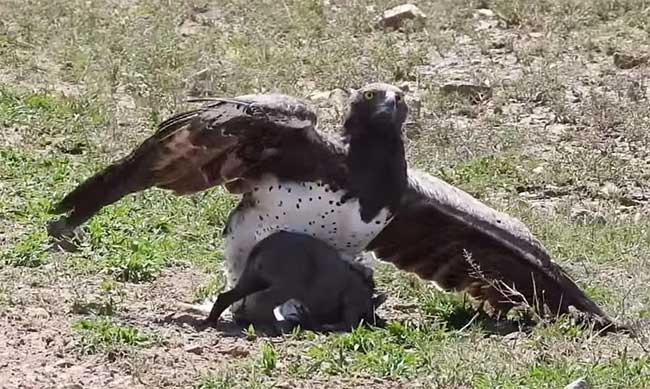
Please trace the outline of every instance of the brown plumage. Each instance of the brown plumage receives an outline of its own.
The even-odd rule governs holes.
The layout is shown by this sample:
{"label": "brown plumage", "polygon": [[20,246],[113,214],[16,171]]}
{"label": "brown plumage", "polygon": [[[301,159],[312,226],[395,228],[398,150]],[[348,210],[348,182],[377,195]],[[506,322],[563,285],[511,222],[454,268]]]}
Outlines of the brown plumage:
{"label": "brown plumage", "polygon": [[[371,84],[351,98],[351,111],[344,125],[348,143],[339,145],[316,130],[316,116],[306,105],[291,97],[280,95],[254,95],[228,99],[211,99],[201,108],[174,116],[160,125],[158,131],[129,155],[88,179],[63,198],[54,211],[68,214],[47,226],[52,236],[66,236],[102,208],[128,195],[154,186],[169,189],[180,195],[194,193],[219,185],[246,196],[230,217],[229,227],[245,209],[255,206],[247,199],[261,176],[272,175],[281,183],[321,182],[335,191],[339,188],[347,194],[341,199],[358,198],[363,222],[368,223],[384,208],[394,217],[377,236],[372,236],[366,249],[374,251],[379,259],[394,263],[398,268],[415,273],[447,290],[462,290],[504,311],[524,300],[533,305],[546,305],[552,314],[566,313],[572,305],[599,327],[612,326],[612,320],[577,287],[560,267],[552,261],[544,248],[520,222],[488,207],[464,192],[426,174],[405,169],[403,146],[399,134],[406,112],[401,93],[397,88],[383,84]],[[377,113],[391,116],[397,129],[389,127]],[[515,288],[520,294],[512,295],[507,288]]]}
{"label": "brown plumage", "polygon": [[86,180],[63,198],[54,208],[53,213],[71,213],[59,223],[51,225],[53,233],[65,233],[85,222],[104,206],[111,204],[125,196],[154,186],[171,190],[180,195],[195,193],[222,184],[235,183],[240,179],[256,176],[265,170],[256,171],[267,163],[274,165],[287,176],[316,176],[323,173],[323,164],[328,165],[333,181],[340,181],[340,174],[332,165],[337,163],[330,156],[333,145],[322,141],[319,134],[313,130],[316,123],[316,115],[304,105],[291,97],[279,95],[241,96],[236,99],[202,99],[208,102],[204,107],[176,115],[160,124],[157,132],[128,155]]}
{"label": "brown plumage", "polygon": [[380,259],[393,263],[397,268],[414,273],[426,280],[434,281],[439,287],[446,290],[465,291],[477,299],[486,301],[502,314],[522,302],[555,315],[569,313],[569,307],[573,306],[598,328],[617,329],[611,319],[575,284],[564,270],[552,260],[542,245],[521,222],[482,203],[465,192],[427,174],[411,170],[409,174],[409,185],[397,215],[391,222],[368,246]]}

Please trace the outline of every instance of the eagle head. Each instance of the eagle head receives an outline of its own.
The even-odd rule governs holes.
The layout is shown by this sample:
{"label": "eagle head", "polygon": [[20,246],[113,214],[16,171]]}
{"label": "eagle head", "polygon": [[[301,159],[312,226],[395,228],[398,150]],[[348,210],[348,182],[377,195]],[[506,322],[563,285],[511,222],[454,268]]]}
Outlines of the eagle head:
{"label": "eagle head", "polygon": [[345,136],[353,137],[369,131],[374,133],[383,132],[400,135],[402,127],[406,119],[408,112],[408,108],[405,102],[404,93],[400,88],[389,84],[379,83],[373,83],[365,86],[353,92],[350,97],[349,108],[344,125]]}

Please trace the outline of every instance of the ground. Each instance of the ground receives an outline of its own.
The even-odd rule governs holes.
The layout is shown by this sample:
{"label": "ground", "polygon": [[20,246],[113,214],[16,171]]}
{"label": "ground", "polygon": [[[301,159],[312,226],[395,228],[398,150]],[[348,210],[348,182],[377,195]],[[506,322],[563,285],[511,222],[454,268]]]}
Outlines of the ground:
{"label": "ground", "polygon": [[[397,31],[379,29],[375,19],[398,1],[253,1],[244,0],[165,2],[149,0],[66,0],[41,1],[3,0],[0,10],[0,388],[260,387],[301,388],[322,387],[559,388],[582,376],[595,388],[650,388],[650,288],[650,68],[650,7],[643,0],[446,0],[415,2],[428,17],[422,22],[408,21]],[[152,133],[157,122],[187,107],[186,97],[278,91],[309,99],[319,110],[322,128],[335,128],[342,114],[345,91],[371,81],[384,81],[407,87],[411,114],[407,128],[409,163],[444,179],[525,222],[555,258],[609,314],[638,328],[638,337],[617,334],[600,336],[565,319],[520,332],[486,319],[461,295],[439,293],[431,286],[384,263],[377,266],[379,286],[392,296],[380,313],[390,320],[388,327],[327,336],[305,332],[281,338],[267,338],[250,329],[204,328],[193,314],[183,312],[177,302],[196,302],[223,288],[220,230],[235,197],[218,190],[181,199],[159,189],[132,196],[104,210],[86,226],[87,235],[79,252],[67,253],[52,249],[44,228],[51,205],[75,184]]]}

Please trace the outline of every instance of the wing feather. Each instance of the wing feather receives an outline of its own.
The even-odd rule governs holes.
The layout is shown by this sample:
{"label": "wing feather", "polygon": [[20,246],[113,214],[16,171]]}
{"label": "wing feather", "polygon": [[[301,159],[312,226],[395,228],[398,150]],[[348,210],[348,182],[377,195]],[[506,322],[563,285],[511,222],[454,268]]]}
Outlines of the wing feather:
{"label": "wing feather", "polygon": [[[48,229],[51,235],[58,236],[69,234],[72,230],[90,218],[103,207],[119,200],[127,195],[153,187],[169,189],[180,195],[193,193],[253,176],[268,173],[283,175],[319,174],[328,169],[324,165],[337,163],[336,152],[316,130],[316,115],[304,104],[293,97],[282,95],[247,95],[234,98],[214,98],[196,100],[206,103],[200,108],[178,114],[162,122],[155,133],[144,141],[127,156],[118,160],[83,182],[63,198],[53,209],[53,213],[69,213],[61,219],[50,224]],[[324,153],[330,153],[329,158],[313,158]]]}
{"label": "wing feather", "polygon": [[374,252],[379,259],[393,263],[400,269],[418,274],[421,278],[432,281],[445,290],[466,291],[477,299],[487,301],[498,311],[506,312],[512,307],[525,302],[535,307],[544,307],[555,315],[568,313],[571,305],[600,327],[614,328],[612,320],[582,291],[562,268],[552,260],[543,246],[521,222],[482,203],[465,192],[427,174],[409,169],[409,185],[397,215],[377,237],[369,244],[368,249]]}

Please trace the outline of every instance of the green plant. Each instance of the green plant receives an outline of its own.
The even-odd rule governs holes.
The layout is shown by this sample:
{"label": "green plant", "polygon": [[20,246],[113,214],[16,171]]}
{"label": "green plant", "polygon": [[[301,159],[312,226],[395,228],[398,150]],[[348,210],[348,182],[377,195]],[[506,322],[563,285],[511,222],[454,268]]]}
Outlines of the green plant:
{"label": "green plant", "polygon": [[113,351],[124,346],[141,346],[146,344],[150,339],[146,336],[141,334],[137,328],[126,326],[122,326],[105,319],[91,320],[85,319],[74,322],[72,328],[81,335],[80,343],[82,350],[86,353],[96,353],[100,351]]}
{"label": "green plant", "polygon": [[263,342],[260,348],[260,358],[259,363],[260,367],[265,374],[269,374],[276,369],[277,365],[277,357],[276,352],[272,344],[268,342]]}

